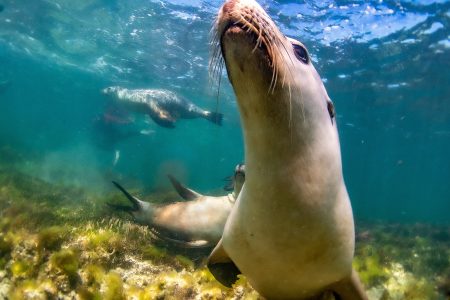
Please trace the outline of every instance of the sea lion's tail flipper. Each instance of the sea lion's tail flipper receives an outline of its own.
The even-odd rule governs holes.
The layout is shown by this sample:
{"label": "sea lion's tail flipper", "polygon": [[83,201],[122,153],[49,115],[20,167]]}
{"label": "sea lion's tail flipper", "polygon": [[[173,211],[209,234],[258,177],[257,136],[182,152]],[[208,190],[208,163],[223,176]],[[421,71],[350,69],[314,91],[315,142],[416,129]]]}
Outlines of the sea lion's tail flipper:
{"label": "sea lion's tail flipper", "polygon": [[207,266],[210,271],[216,279],[218,281],[222,284],[227,287],[231,287],[237,280],[238,276],[241,272],[228,255],[222,245],[222,240],[220,240],[216,247],[213,250],[209,257],[208,256]]}
{"label": "sea lion's tail flipper", "polygon": [[179,181],[175,179],[172,175],[169,174],[167,175],[173,186],[177,192],[183,199],[188,200],[193,200],[203,196],[202,195],[182,185]]}
{"label": "sea lion's tail flipper", "polygon": [[205,118],[209,121],[220,126],[222,125],[223,115],[222,113],[214,112],[208,112],[210,111],[206,112]]}
{"label": "sea lion's tail flipper", "polygon": [[348,277],[332,285],[331,289],[335,295],[337,295],[336,299],[349,300],[368,300],[368,296],[367,296],[363,286],[356,271],[352,269],[352,274]]}
{"label": "sea lion's tail flipper", "polygon": [[112,182],[129,200],[133,205],[133,207],[131,207],[125,208],[125,206],[110,204],[108,203],[109,206],[117,209],[129,212],[137,211],[141,208],[141,204],[139,203],[143,202],[137,198],[138,197],[133,196],[119,184],[117,182],[113,181]]}

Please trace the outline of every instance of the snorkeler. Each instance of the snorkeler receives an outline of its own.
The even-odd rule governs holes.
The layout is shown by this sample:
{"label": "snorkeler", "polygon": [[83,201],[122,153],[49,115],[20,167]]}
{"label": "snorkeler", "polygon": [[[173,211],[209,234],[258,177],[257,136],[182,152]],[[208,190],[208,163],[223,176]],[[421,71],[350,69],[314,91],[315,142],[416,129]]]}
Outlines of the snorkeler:
{"label": "snorkeler", "polygon": [[124,140],[137,136],[150,135],[155,131],[147,128],[141,130],[141,126],[137,125],[135,120],[125,113],[113,107],[109,107],[105,112],[99,115],[93,120],[92,127],[92,139],[95,144],[106,151],[112,150],[114,151],[113,166],[117,164],[120,158],[120,151],[118,148],[118,144]]}

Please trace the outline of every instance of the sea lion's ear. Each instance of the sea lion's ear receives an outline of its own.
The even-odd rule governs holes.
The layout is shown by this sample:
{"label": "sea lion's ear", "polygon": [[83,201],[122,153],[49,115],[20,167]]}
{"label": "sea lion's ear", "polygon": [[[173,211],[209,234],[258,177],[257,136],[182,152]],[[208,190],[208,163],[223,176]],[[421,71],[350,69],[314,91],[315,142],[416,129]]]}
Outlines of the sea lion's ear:
{"label": "sea lion's ear", "polygon": [[352,269],[352,272],[350,276],[332,285],[329,289],[333,291],[333,294],[337,295],[336,299],[355,300],[368,300],[368,299],[364,291],[364,288],[362,284],[356,271]]}
{"label": "sea lion's ear", "polygon": [[222,245],[222,241],[221,239],[208,258],[207,266],[210,271],[216,279],[218,281],[222,284],[227,287],[231,287],[233,283],[237,282],[238,276],[241,272],[228,255]]}

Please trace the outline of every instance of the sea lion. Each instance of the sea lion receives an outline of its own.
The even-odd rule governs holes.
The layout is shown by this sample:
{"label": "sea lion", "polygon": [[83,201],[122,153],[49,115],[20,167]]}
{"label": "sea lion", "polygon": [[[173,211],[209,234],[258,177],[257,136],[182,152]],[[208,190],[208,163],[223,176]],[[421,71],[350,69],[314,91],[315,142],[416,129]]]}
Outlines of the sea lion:
{"label": "sea lion", "polygon": [[216,197],[203,195],[192,190],[184,186],[173,177],[169,175],[169,178],[172,184],[181,197],[188,201],[182,202],[178,202],[165,205],[157,205],[147,202],[142,201],[128,193],[124,188],[117,183],[113,182],[116,187],[123,192],[133,205],[133,207],[129,207],[109,204],[113,208],[129,212],[137,222],[148,226],[154,229],[154,233],[161,239],[177,244],[184,247],[214,247],[221,237],[226,220],[239,193],[245,178],[243,169],[236,167],[235,176],[235,184],[233,193],[223,196]]}
{"label": "sea lion", "polygon": [[208,266],[215,277],[229,287],[237,278],[237,274],[242,273],[262,296],[271,299],[316,299],[332,292],[338,299],[367,299],[357,275],[352,269],[352,261],[354,253],[354,225],[351,206],[343,178],[339,142],[333,105],[304,45],[298,41],[285,37],[260,5],[252,0],[230,0],[223,5],[219,12],[214,30],[215,36],[213,42],[216,47],[211,62],[213,72],[222,65],[220,57],[223,57],[229,78],[237,98],[243,130],[245,149],[246,179],[243,187],[226,223],[222,238],[209,257]]}
{"label": "sea lion", "polygon": [[225,177],[227,178],[223,179],[229,182],[222,188],[226,191],[231,191],[236,190],[236,186],[238,185],[238,190],[240,191],[242,187],[242,185],[245,181],[245,164],[240,164],[236,165],[235,170],[233,176]]}
{"label": "sea lion", "polygon": [[131,111],[136,113],[147,114],[154,122],[163,127],[170,128],[174,128],[176,120],[180,118],[184,119],[203,118],[217,125],[221,125],[223,117],[221,113],[206,111],[184,98],[179,96],[173,92],[162,89],[128,89],[117,86],[112,86],[102,90],[103,94],[110,95],[119,104],[127,108]]}

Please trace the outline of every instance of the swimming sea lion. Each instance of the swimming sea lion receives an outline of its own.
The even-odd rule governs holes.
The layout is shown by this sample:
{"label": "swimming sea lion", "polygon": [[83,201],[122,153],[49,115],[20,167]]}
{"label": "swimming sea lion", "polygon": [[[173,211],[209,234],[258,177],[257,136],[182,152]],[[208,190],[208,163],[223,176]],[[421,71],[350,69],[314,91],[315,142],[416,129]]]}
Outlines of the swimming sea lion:
{"label": "swimming sea lion", "polygon": [[242,124],[245,147],[246,181],[226,223],[222,239],[209,257],[208,267],[217,279],[229,287],[241,272],[245,275],[253,287],[263,296],[270,299],[315,299],[331,292],[339,299],[367,299],[357,275],[352,269],[352,261],[354,253],[354,226],[351,206],[342,175],[340,148],[333,105],[304,45],[283,35],[259,4],[252,0],[229,0],[220,9],[214,31],[217,48],[213,54],[212,67],[221,65],[219,55],[223,57],[229,78],[236,95]]}
{"label": "swimming sea lion", "polygon": [[134,217],[137,222],[148,226],[156,230],[156,235],[162,239],[186,247],[214,247],[221,237],[226,220],[241,188],[245,177],[241,168],[236,168],[235,176],[236,178],[234,192],[227,195],[218,197],[202,195],[184,186],[173,177],[169,175],[170,181],[181,197],[188,201],[175,203],[164,205],[157,205],[147,202],[142,201],[128,193],[124,188],[117,183],[113,182],[115,186],[123,192],[133,205],[133,207],[128,207],[110,204],[113,208],[123,210],[128,212]]}
{"label": "swimming sea lion", "polygon": [[174,128],[176,120],[180,118],[186,119],[199,118],[203,118],[217,125],[221,125],[223,117],[221,113],[207,111],[200,108],[191,102],[184,98],[179,96],[173,92],[161,89],[128,89],[117,86],[112,86],[101,90],[104,94],[112,96],[117,102],[127,108],[131,111],[137,113],[146,114],[153,119],[154,122],[163,127],[170,128]]}

